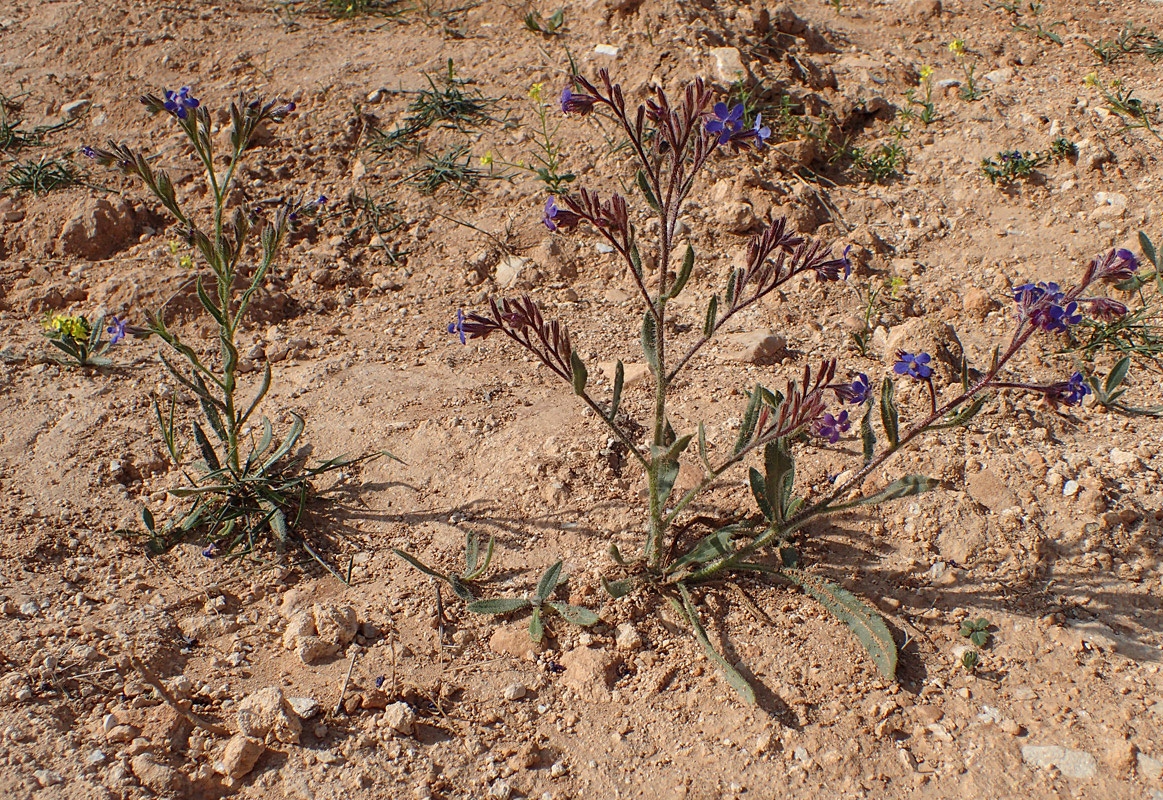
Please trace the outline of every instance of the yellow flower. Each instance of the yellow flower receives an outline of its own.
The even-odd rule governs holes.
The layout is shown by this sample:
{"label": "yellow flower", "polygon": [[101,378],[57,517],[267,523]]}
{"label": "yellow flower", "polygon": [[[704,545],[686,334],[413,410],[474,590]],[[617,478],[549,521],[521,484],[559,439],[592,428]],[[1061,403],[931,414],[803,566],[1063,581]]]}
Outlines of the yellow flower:
{"label": "yellow flower", "polygon": [[930,66],[926,65],[920,69],[920,75],[922,79],[926,79],[930,78],[933,73],[933,70]]}
{"label": "yellow flower", "polygon": [[51,332],[76,340],[87,340],[91,332],[91,326],[83,316],[72,316],[64,314],[56,314],[47,320],[46,327]]}
{"label": "yellow flower", "polygon": [[953,40],[948,46],[948,49],[953,53],[960,56],[965,50],[965,45],[964,41],[958,38]]}
{"label": "yellow flower", "polygon": [[542,93],[543,83],[534,83],[529,90],[529,96],[534,100],[540,102],[542,99]]}
{"label": "yellow flower", "polygon": [[1088,86],[1096,86],[1098,82],[1098,77],[1097,72],[1091,72],[1085,76],[1084,80],[1084,84]]}
{"label": "yellow flower", "polygon": [[493,155],[490,150],[484,155],[480,157],[480,163],[484,166],[490,166],[494,163],[494,159]]}

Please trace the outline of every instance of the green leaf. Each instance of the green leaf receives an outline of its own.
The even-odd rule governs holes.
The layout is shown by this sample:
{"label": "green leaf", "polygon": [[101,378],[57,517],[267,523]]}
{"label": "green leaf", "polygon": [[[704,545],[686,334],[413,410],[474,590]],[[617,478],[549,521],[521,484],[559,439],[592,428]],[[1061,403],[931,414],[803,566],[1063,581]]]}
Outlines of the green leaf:
{"label": "green leaf", "polygon": [[495,538],[490,536],[483,562],[480,562],[480,538],[477,534],[470,532],[466,534],[466,567],[461,577],[466,580],[474,580],[487,570],[494,552]]}
{"label": "green leaf", "polygon": [[599,615],[590,609],[559,602],[552,602],[545,604],[554,610],[565,620],[577,626],[586,627],[595,625],[600,619]]}
{"label": "green leaf", "polygon": [[977,630],[971,633],[969,637],[973,644],[979,648],[985,648],[989,642],[990,635],[987,631]]}
{"label": "green leaf", "polygon": [[608,418],[612,423],[615,419],[620,405],[621,396],[624,385],[624,366],[622,361],[618,360],[616,364],[612,398]]}
{"label": "green leaf", "polygon": [[588,377],[588,371],[582,360],[575,351],[571,351],[570,358],[572,373],[572,384],[575,394],[579,396],[583,396],[585,392],[585,388]]}
{"label": "green leaf", "polygon": [[218,457],[203,429],[196,422],[192,424],[195,440],[200,450],[203,459],[210,470],[219,470],[221,467]]}
{"label": "green leaf", "polygon": [[750,441],[754,432],[760,410],[761,396],[758,385],[750,395],[748,404],[743,415],[737,440],[733,451],[735,455],[741,452]]}
{"label": "green leaf", "polygon": [[880,403],[881,419],[886,436],[892,448],[896,448],[899,443],[899,416],[894,399],[894,385],[892,379],[886,377],[883,384]]}
{"label": "green leaf", "polygon": [[873,505],[893,499],[921,494],[939,485],[939,481],[922,475],[906,475],[896,480],[877,493],[835,506],[830,506],[822,511],[830,513],[863,505]]}
{"label": "green leaf", "polygon": [[679,582],[678,586],[682,600],[682,608],[691,624],[695,637],[703,647],[709,658],[717,664],[731,686],[741,695],[742,699],[750,705],[757,705],[756,697],[752,687],[737,669],[715,650],[708,637],[699,619],[688,590],[684,584]]}
{"label": "green leaf", "polygon": [[957,413],[952,415],[945,421],[931,426],[932,429],[943,429],[963,426],[973,419],[982,409],[989,399],[988,395],[982,395],[975,398],[973,402]]}
{"label": "green leaf", "polygon": [[154,516],[148,507],[143,506],[141,512],[143,523],[147,530],[152,534],[156,534],[156,524]]}
{"label": "green leaf", "polygon": [[470,612],[491,615],[501,615],[510,613],[530,607],[532,603],[526,598],[493,598],[491,599],[481,600],[470,603],[467,607]]}
{"label": "green leaf", "polygon": [[664,460],[673,461],[677,461],[693,439],[695,434],[689,434],[676,438],[663,456]]}
{"label": "green leaf", "polygon": [[715,531],[699,540],[690,550],[670,564],[667,568],[667,573],[672,574],[689,565],[702,564],[719,559],[734,552],[732,545],[732,534],[738,531],[739,527],[735,525],[729,525]]}
{"label": "green leaf", "polygon": [[624,558],[620,552],[616,544],[611,544],[609,550],[611,558],[620,566],[626,566],[628,562]]}
{"label": "green leaf", "polygon": [[276,506],[272,506],[270,510],[269,520],[270,529],[280,543],[286,543],[289,539],[289,532],[286,517],[282,509]]}
{"label": "green leaf", "polygon": [[255,410],[269,389],[271,384],[271,367],[269,362],[264,365],[263,378],[258,391],[245,412],[238,419],[237,426],[241,427],[247,420]]}
{"label": "green leaf", "polygon": [[875,454],[876,444],[876,438],[871,423],[873,404],[871,397],[867,401],[865,407],[865,412],[862,418],[861,425],[861,435],[863,451],[863,458],[864,464],[868,464],[873,458]]}
{"label": "green leaf", "polygon": [[1140,231],[1138,235],[1139,241],[1144,255],[1151,264],[1157,268],[1160,266],[1156,250],[1151,240],[1144,232]]}
{"label": "green leaf", "polygon": [[714,331],[717,320],[717,312],[719,299],[718,295],[714,295],[709,302],[705,318],[703,333],[704,337],[710,337]]}
{"label": "green leaf", "polygon": [[220,327],[225,324],[221,310],[217,306],[206,291],[201,279],[195,281],[198,297],[205,310],[209,313]]}
{"label": "green leaf", "polygon": [[536,591],[536,596],[542,603],[552,595],[558,584],[563,564],[563,560],[558,560],[546,570],[539,582]]}
{"label": "green leaf", "polygon": [[708,474],[713,473],[714,469],[709,460],[706,442],[705,429],[704,423],[700,421],[698,427],[697,435],[699,455],[702,462]]}
{"label": "green leaf", "polygon": [[632,241],[629,250],[629,254],[632,267],[639,280],[643,279],[644,272],[640,253],[637,247],[636,242]]}
{"label": "green leaf", "polygon": [[646,201],[651,208],[655,211],[661,213],[661,208],[657,199],[649,184],[647,177],[644,171],[639,169],[636,175],[636,182]]}
{"label": "green leaf", "polygon": [[693,248],[688,244],[684,257],[682,265],[676,276],[675,282],[666,296],[672,299],[678,296],[689,280],[693,267],[695,254]]}
{"label": "green leaf", "polygon": [[291,430],[283,442],[279,447],[263,465],[260,470],[261,473],[265,473],[276,463],[294,447],[305,426],[303,418],[292,412],[294,419]]}
{"label": "green leaf", "polygon": [[885,622],[869,605],[838,585],[808,574],[799,569],[785,568],[782,573],[801,587],[854,632],[857,638],[867,651],[882,674],[890,678],[895,678],[897,663],[897,647]]}
{"label": "green leaf", "polygon": [[765,519],[771,522],[775,522],[775,512],[768,499],[766,491],[766,484],[763,475],[756,469],[752,467],[748,472],[749,484],[753,495],[759,508]]}
{"label": "green leaf", "polygon": [[774,520],[781,523],[787,519],[794,486],[794,460],[784,438],[766,444],[764,454],[766,475],[765,494],[769,505],[775,514]]}
{"label": "green leaf", "polygon": [[471,603],[475,601],[475,597],[471,590],[461,578],[455,575],[448,577],[447,582],[452,590],[460,599],[466,603]]}
{"label": "green leaf", "polygon": [[654,374],[657,375],[659,371],[658,352],[658,333],[655,319],[651,311],[647,310],[644,316],[641,333],[641,342],[645,357]]}
{"label": "green leaf", "polygon": [[630,579],[614,581],[609,581],[603,576],[600,580],[603,588],[611,598],[616,599],[624,596],[630,592],[634,586],[634,582]]}
{"label": "green leaf", "polygon": [[728,277],[724,299],[727,304],[728,308],[734,308],[736,298],[735,296],[737,276],[738,270],[732,269]]}
{"label": "green leaf", "polygon": [[534,642],[539,643],[543,641],[544,637],[544,628],[540,606],[533,605],[529,628],[530,637]]}
{"label": "green leaf", "polygon": [[658,475],[657,482],[660,504],[665,505],[672,491],[680,470],[679,461],[670,459],[664,459],[657,465]]}
{"label": "green leaf", "polygon": [[437,579],[448,581],[448,576],[434,569],[429,567],[419,560],[405,551],[397,548],[393,548],[393,552],[398,556],[423,573]]}
{"label": "green leaf", "polygon": [[1108,396],[1124,381],[1127,375],[1131,364],[1131,360],[1129,356],[1125,356],[1117,362],[1108,374],[1104,382],[1104,394]]}

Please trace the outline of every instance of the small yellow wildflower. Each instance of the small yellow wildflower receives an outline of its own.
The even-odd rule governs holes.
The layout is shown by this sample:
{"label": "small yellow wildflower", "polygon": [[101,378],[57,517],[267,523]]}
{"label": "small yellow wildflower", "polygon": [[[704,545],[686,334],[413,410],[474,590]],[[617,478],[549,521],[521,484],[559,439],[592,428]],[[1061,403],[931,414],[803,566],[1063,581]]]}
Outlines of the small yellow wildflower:
{"label": "small yellow wildflower", "polygon": [[920,77],[925,80],[929,79],[932,75],[933,71],[932,67],[926,65],[921,68],[920,73]]}
{"label": "small yellow wildflower", "polygon": [[67,337],[76,340],[87,340],[91,333],[91,326],[83,316],[74,316],[63,314],[57,314],[50,317],[46,322],[46,327],[50,333],[63,338]]}
{"label": "small yellow wildflower", "polygon": [[949,51],[957,55],[962,55],[965,51],[965,45],[964,41],[958,38],[950,42],[948,46]]}
{"label": "small yellow wildflower", "polygon": [[534,83],[529,90],[529,97],[538,102],[542,101],[542,95],[543,83]]}
{"label": "small yellow wildflower", "polygon": [[1091,72],[1084,77],[1084,84],[1088,86],[1096,86],[1098,82],[1098,77],[1097,72]]}
{"label": "small yellow wildflower", "polygon": [[480,163],[484,166],[491,166],[494,162],[494,157],[490,150],[484,155],[480,157]]}

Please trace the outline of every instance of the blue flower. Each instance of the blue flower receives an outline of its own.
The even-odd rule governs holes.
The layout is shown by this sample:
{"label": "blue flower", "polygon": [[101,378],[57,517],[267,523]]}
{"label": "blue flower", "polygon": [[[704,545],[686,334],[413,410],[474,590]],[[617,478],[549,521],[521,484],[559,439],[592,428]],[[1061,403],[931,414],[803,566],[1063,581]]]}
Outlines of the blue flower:
{"label": "blue flower", "polygon": [[833,389],[837,396],[842,402],[854,404],[861,404],[865,402],[868,396],[870,389],[870,384],[868,376],[863,373],[859,373],[856,378],[849,384],[840,384],[829,387]]}
{"label": "blue flower", "polygon": [[98,154],[95,149],[88,145],[85,145],[80,148],[80,154],[88,158],[93,159],[98,158]]}
{"label": "blue flower", "polygon": [[462,310],[458,309],[456,321],[448,325],[448,333],[458,335],[462,345],[466,343],[466,335],[464,327],[465,317]]}
{"label": "blue flower", "polygon": [[180,119],[186,119],[188,111],[198,108],[200,104],[198,100],[190,95],[190,87],[186,86],[175,92],[165,89],[163,107],[167,111]]}
{"label": "blue flower", "polygon": [[714,118],[707,122],[705,127],[708,132],[718,135],[719,144],[727,144],[733,135],[743,131],[743,122],[744,106],[740,103],[729,109],[726,103],[720,102],[713,107]]}
{"label": "blue flower", "polygon": [[759,146],[764,147],[771,135],[771,131],[770,127],[762,125],[762,114],[757,114],[753,128]]}
{"label": "blue flower", "polygon": [[215,558],[218,554],[218,550],[217,543],[211,542],[202,552],[203,557],[210,559]]}
{"label": "blue flower", "polygon": [[543,219],[543,223],[551,232],[560,229],[571,229],[578,224],[580,217],[575,213],[566,209],[562,209],[557,206],[554,197],[550,196],[546,203]]}
{"label": "blue flower", "polygon": [[592,96],[584,94],[575,94],[569,86],[563,89],[560,98],[560,107],[563,113],[569,114],[574,113],[584,116],[592,111],[597,99]]}
{"label": "blue flower", "polygon": [[126,322],[114,316],[106,332],[111,336],[110,344],[117,344],[126,335]]}
{"label": "blue flower", "polygon": [[894,365],[893,369],[896,374],[909,376],[919,380],[929,380],[933,371],[929,365],[931,358],[927,353],[914,354],[903,351],[897,351],[897,361]]}
{"label": "blue flower", "polygon": [[1077,372],[1067,381],[1052,384],[1047,390],[1047,397],[1053,402],[1059,402],[1069,406],[1081,404],[1085,396],[1092,393],[1090,387],[1086,384],[1082,373]]}
{"label": "blue flower", "polygon": [[847,411],[842,411],[837,417],[827,412],[820,419],[816,420],[813,426],[815,433],[834,444],[839,440],[840,434],[848,431],[850,427],[850,422]]}
{"label": "blue flower", "polygon": [[1065,331],[1069,326],[1078,324],[1082,319],[1075,301],[1066,302],[1065,294],[1056,282],[1041,282],[1037,284],[1028,283],[1017,287],[1014,291],[1014,299],[1018,306],[1020,316],[1029,319],[1033,325],[1048,332]]}

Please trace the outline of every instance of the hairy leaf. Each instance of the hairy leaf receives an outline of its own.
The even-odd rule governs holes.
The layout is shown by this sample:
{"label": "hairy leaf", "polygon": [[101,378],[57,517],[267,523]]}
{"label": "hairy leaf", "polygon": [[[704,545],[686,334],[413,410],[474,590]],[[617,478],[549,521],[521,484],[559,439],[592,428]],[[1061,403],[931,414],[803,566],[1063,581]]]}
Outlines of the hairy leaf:
{"label": "hairy leaf", "polygon": [[830,506],[823,511],[829,513],[864,505],[873,505],[893,499],[921,494],[939,485],[939,481],[922,475],[906,475],[894,481],[879,492],[836,506]]}
{"label": "hairy leaf", "polygon": [[588,377],[588,371],[582,360],[574,350],[570,355],[572,373],[572,383],[573,389],[576,395],[581,396],[585,394],[585,388]]}
{"label": "hairy leaf", "polygon": [[559,560],[546,570],[539,582],[536,591],[536,595],[540,601],[544,601],[550,597],[558,585],[563,564],[563,560]]}
{"label": "hairy leaf", "polygon": [[395,548],[392,551],[398,556],[423,573],[431,577],[443,580],[448,581],[448,576],[426,565],[418,559],[401,549]]}
{"label": "hairy leaf", "polygon": [[648,205],[656,212],[662,212],[659,203],[650,186],[644,171],[639,169],[636,175],[636,182]]}
{"label": "hairy leaf", "polygon": [[719,300],[718,295],[714,295],[709,301],[705,318],[703,333],[704,337],[710,337],[714,331],[717,320],[717,313]]}
{"label": "hairy leaf", "polygon": [[647,362],[656,376],[659,372],[658,349],[658,333],[655,319],[651,311],[647,310],[644,315],[641,334],[641,343]]}
{"label": "hairy leaf", "polygon": [[738,526],[729,525],[715,531],[701,539],[686,553],[677,559],[667,568],[667,572],[672,574],[689,565],[703,564],[733,553],[732,540],[732,535],[739,530]]}
{"label": "hairy leaf", "polygon": [[611,422],[615,420],[620,404],[621,396],[624,385],[624,366],[622,361],[618,360],[616,364],[612,398],[608,417]]}
{"label": "hairy leaf", "polygon": [[882,425],[884,429],[886,437],[893,448],[897,447],[899,443],[899,414],[895,404],[894,395],[894,384],[892,379],[886,377],[882,386],[880,405]]}
{"label": "hairy leaf", "polygon": [[781,523],[787,519],[793,491],[795,474],[793,457],[785,439],[780,439],[766,444],[764,454],[766,475],[765,486],[765,493],[768,503],[774,514],[774,520]]}
{"label": "hairy leaf", "polygon": [[532,611],[529,628],[530,637],[535,642],[540,643],[544,638],[544,628],[540,606],[533,606]]}
{"label": "hairy leaf", "polygon": [[530,600],[523,598],[493,598],[473,602],[467,606],[468,610],[477,614],[500,615],[511,613],[531,606]]}
{"label": "hairy leaf", "polygon": [[554,610],[565,620],[577,626],[586,627],[594,625],[600,620],[599,615],[590,609],[560,602],[552,602],[545,604]]}
{"label": "hairy leaf", "polygon": [[765,479],[763,475],[753,467],[748,470],[749,485],[751,489],[753,496],[764,518],[771,522],[775,521],[775,511],[771,505],[767,496]]}
{"label": "hairy leaf", "polygon": [[600,580],[603,588],[611,598],[617,599],[626,595],[634,588],[634,583],[631,579],[627,579],[614,581],[609,581],[603,576]]}
{"label": "hairy leaf", "polygon": [[871,424],[873,403],[870,397],[865,406],[865,412],[862,418],[860,427],[863,452],[863,459],[865,464],[869,463],[873,458],[875,454],[876,444],[876,438]]}
{"label": "hairy leaf", "polygon": [[1104,382],[1104,394],[1109,397],[1113,391],[1121,385],[1125,379],[1128,373],[1131,364],[1131,360],[1129,356],[1125,356],[1117,362],[1108,374]]}
{"label": "hairy leaf", "polygon": [[693,267],[695,255],[692,247],[688,245],[684,255],[683,262],[679,271],[676,276],[675,282],[667,294],[667,298],[674,298],[678,296],[689,280]]}
{"label": "hairy leaf", "polygon": [[751,440],[758,419],[761,402],[761,395],[757,388],[751,393],[749,401],[742,418],[739,432],[734,449],[734,454],[740,453]]}
{"label": "hairy leaf", "polygon": [[750,705],[758,705],[754,690],[741,673],[714,649],[701,623],[686,586],[680,583],[678,587],[682,598],[682,607],[691,625],[696,638],[703,647],[708,656],[720,668],[730,685],[741,695],[742,699]]}
{"label": "hairy leaf", "polygon": [[882,674],[890,678],[895,678],[897,663],[897,647],[889,629],[880,615],[867,604],[840,586],[794,568],[784,568],[781,573],[798,584],[838,619],[850,628],[867,651]]}

